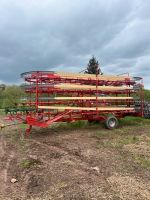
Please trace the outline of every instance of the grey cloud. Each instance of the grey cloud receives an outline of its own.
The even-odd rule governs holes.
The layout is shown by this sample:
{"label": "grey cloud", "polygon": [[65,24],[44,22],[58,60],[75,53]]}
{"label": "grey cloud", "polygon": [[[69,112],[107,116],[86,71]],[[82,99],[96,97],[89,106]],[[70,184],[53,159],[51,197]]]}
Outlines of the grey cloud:
{"label": "grey cloud", "polygon": [[[25,0],[27,1],[11,0],[6,1],[1,0],[0,5],[0,10],[1,14],[0,19],[0,68],[1,72],[0,76],[0,80],[7,83],[15,83],[20,82],[19,73],[30,70],[52,70],[80,71],[85,68],[88,61],[92,54],[99,59],[104,73],[110,73],[117,74],[129,71],[135,75],[140,75],[140,71],[142,76],[147,77],[148,62],[150,53],[150,18],[149,14],[150,2],[148,1],[135,0],[131,1],[113,0],[107,1],[101,0],[85,0],[81,1],[77,0],[47,0],[43,1],[39,0]],[[146,77],[146,87],[150,87]]]}

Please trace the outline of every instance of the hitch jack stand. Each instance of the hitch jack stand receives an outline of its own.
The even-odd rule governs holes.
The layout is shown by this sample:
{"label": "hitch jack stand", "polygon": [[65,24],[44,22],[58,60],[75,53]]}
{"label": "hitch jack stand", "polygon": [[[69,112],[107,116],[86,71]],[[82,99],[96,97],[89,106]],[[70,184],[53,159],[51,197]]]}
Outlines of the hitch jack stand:
{"label": "hitch jack stand", "polygon": [[32,127],[32,125],[29,125],[29,126],[26,130],[25,132],[27,137],[28,137],[31,131]]}

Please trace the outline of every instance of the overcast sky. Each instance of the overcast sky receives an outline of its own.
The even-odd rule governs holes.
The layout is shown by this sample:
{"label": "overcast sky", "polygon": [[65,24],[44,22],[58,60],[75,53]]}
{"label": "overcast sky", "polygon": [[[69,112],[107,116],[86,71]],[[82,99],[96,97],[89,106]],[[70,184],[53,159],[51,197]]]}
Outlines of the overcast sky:
{"label": "overcast sky", "polygon": [[118,74],[126,72],[130,72],[134,76],[144,76],[145,88],[150,88],[150,0],[0,0],[0,82],[9,84],[13,83],[17,83],[21,82],[20,73],[32,70],[50,70],[74,72],[78,72],[84,69],[93,54],[98,59],[104,74]]}

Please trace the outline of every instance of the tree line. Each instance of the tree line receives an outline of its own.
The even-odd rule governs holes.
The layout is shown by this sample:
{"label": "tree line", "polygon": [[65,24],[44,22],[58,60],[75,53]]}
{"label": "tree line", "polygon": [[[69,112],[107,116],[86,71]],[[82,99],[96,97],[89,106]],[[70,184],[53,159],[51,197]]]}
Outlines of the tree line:
{"label": "tree line", "polygon": [[10,85],[10,86],[5,85],[5,87],[0,87],[0,108],[13,107],[11,108],[16,107],[17,107],[18,103],[20,103],[22,98],[26,97],[25,96],[25,93],[21,86],[14,85]]}

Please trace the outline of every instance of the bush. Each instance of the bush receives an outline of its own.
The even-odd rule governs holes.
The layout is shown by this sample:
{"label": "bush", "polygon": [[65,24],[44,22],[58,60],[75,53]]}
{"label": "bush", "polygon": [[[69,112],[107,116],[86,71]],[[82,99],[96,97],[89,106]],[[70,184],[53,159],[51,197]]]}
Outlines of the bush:
{"label": "bush", "polygon": [[12,86],[7,86],[5,90],[4,90],[2,94],[3,100],[4,101],[0,103],[3,105],[1,105],[3,108],[8,107],[17,107],[17,105],[20,101],[21,98],[25,96],[24,92],[21,88],[21,87],[14,85]]}

